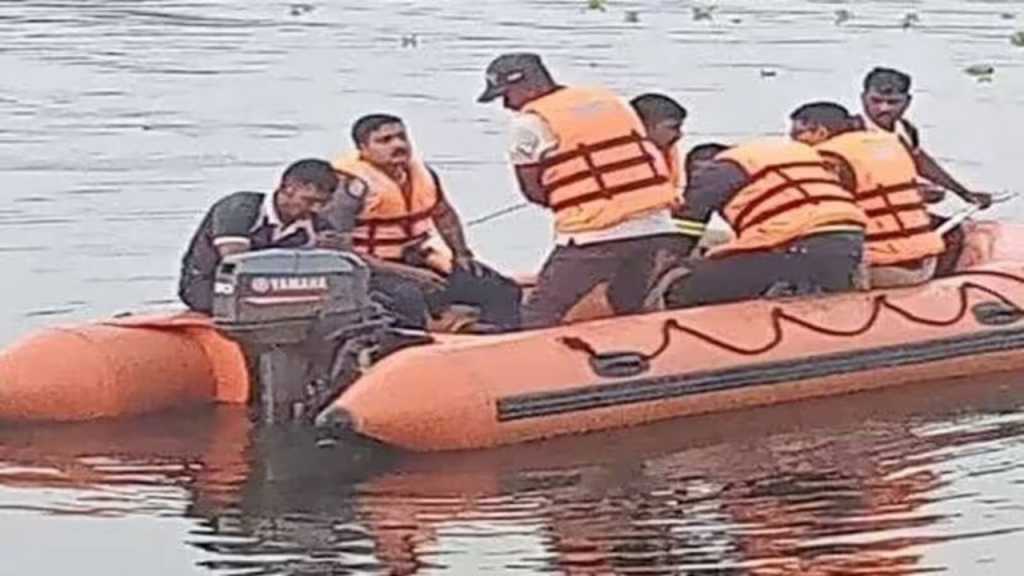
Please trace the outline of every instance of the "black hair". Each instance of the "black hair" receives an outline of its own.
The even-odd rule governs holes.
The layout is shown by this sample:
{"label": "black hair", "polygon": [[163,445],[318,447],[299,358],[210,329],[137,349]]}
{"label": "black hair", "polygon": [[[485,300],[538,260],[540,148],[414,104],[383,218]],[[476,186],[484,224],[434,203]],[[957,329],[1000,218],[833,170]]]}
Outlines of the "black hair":
{"label": "black hair", "polygon": [[790,120],[799,120],[812,125],[825,127],[831,134],[837,134],[847,130],[851,127],[853,118],[848,110],[837,102],[819,101],[802,105],[790,115]]}
{"label": "black hair", "polygon": [[883,94],[905,94],[909,93],[911,86],[911,77],[907,74],[894,69],[881,67],[876,67],[869,72],[865,77],[863,83],[863,90],[866,92],[871,89]]}
{"label": "black hair", "polygon": [[281,186],[292,185],[313,185],[323,192],[333,193],[338,185],[338,176],[330,163],[320,159],[309,158],[294,162],[285,170],[281,178]]}
{"label": "black hair", "polygon": [[370,134],[386,124],[403,123],[401,118],[390,114],[377,113],[362,116],[353,125],[351,131],[351,136],[354,142],[358,146],[368,142]]}
{"label": "black hair", "polygon": [[692,148],[687,154],[685,160],[686,173],[690,173],[695,163],[707,161],[711,160],[720,153],[728,149],[729,146],[719,143],[703,143]]}
{"label": "black hair", "polygon": [[662,94],[654,93],[646,93],[633,98],[630,103],[645,124],[652,125],[662,120],[669,119],[683,121],[687,116],[687,110],[675,100]]}

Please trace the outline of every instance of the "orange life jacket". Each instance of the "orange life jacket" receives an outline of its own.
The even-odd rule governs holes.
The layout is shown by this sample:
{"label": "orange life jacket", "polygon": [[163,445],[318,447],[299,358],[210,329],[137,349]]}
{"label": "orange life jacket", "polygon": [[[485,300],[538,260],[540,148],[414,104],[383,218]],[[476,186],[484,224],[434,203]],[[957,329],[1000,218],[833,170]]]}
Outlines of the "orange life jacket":
{"label": "orange life jacket", "polygon": [[336,160],[333,165],[336,170],[358,177],[366,183],[367,191],[362,212],[358,215],[353,233],[353,247],[357,252],[386,260],[401,261],[403,250],[410,246],[426,242],[434,231],[433,213],[439,202],[439,193],[433,177],[424,164],[416,158],[409,162],[409,186],[407,192],[389,176],[370,163],[360,159],[358,152],[351,152]]}
{"label": "orange life jacket", "polygon": [[882,131],[857,131],[843,134],[819,144],[817,148],[826,158],[830,155],[838,156],[852,168],[856,179],[855,198],[869,219],[866,234],[866,244],[869,263],[873,265],[890,265],[915,261],[942,253],[945,247],[942,238],[933,228],[918,187],[916,167],[913,159],[898,135]]}
{"label": "orange life jacket", "polygon": [[567,233],[598,230],[615,226],[639,214],[669,207],[679,193],[671,183],[664,155],[646,136],[645,128],[633,109],[614,93],[602,88],[565,87],[528,103],[522,110],[537,114],[545,120],[558,141],[558,147],[540,162],[542,169],[541,180],[548,206],[554,212],[556,230]]}
{"label": "orange life jacket", "polygon": [[708,256],[718,256],[733,252],[763,250],[781,246],[813,234],[842,230],[864,230],[867,220],[862,210],[857,206],[851,193],[842,188],[837,177],[814,148],[787,138],[767,137],[750,141],[716,155],[716,160],[730,160],[742,167],[749,177],[748,183],[733,196],[721,212],[736,234],[734,241],[712,250]]}

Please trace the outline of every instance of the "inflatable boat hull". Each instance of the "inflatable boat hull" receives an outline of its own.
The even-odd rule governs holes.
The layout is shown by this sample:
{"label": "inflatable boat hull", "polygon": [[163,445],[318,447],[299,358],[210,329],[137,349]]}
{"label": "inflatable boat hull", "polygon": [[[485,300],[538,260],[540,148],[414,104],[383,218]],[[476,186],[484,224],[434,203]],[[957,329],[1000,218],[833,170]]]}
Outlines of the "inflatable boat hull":
{"label": "inflatable boat hull", "polygon": [[218,333],[206,317],[188,313],[174,315],[131,317],[101,323],[43,330],[0,352],[0,421],[15,422],[38,421],[81,421],[102,418],[131,416],[193,405],[221,402],[243,403],[247,401],[250,389],[244,358],[238,346]]}
{"label": "inflatable boat hull", "polygon": [[[675,417],[890,386],[911,381],[931,381],[1024,368],[1024,328],[1019,308],[1024,302],[1024,228],[973,224],[970,245],[960,262],[965,271],[915,288],[786,300],[763,300],[577,323],[550,329],[503,335],[438,335],[435,343],[402,350],[372,367],[317,418],[320,423],[343,427],[393,445],[423,451],[480,448],[582,432],[628,426]],[[44,330],[0,352],[0,422],[71,421],[127,416],[213,402],[246,403],[251,393],[245,360],[238,346],[217,332],[207,317],[188,314],[130,317],[82,326]]]}
{"label": "inflatable boat hull", "polygon": [[1024,324],[1018,305],[1024,306],[1024,266],[1016,264],[977,269],[915,288],[778,301],[764,300],[606,320],[500,337],[444,336],[438,344],[412,349],[384,360],[346,391],[320,418],[387,443],[422,451],[481,448],[575,433],[635,425],[669,418],[878,388],[911,382],[1024,369]]}

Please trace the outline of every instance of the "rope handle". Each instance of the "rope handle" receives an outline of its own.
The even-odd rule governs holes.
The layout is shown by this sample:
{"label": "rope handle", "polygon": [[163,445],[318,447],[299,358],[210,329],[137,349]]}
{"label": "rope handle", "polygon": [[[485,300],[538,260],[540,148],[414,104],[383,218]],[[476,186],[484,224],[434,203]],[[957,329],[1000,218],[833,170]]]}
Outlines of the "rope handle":
{"label": "rope handle", "polygon": [[[682,324],[674,318],[665,319],[661,327],[661,343],[651,352],[630,351],[621,353],[633,354],[649,363],[667,351],[671,345],[673,332],[681,332],[704,342],[742,356],[755,356],[769,352],[781,344],[784,338],[782,324],[786,322],[816,333],[838,337],[857,337],[869,331],[877,322],[884,308],[912,322],[934,327],[943,327],[955,324],[964,318],[970,309],[968,292],[972,290],[986,294],[1001,302],[1007,312],[1012,312],[1015,317],[1024,317],[1024,310],[1002,293],[981,284],[965,281],[957,288],[960,299],[959,310],[949,319],[933,319],[917,315],[889,301],[887,293],[873,297],[871,312],[862,326],[846,330],[817,325],[788,313],[778,306],[773,307],[770,314],[773,332],[772,338],[765,344],[748,349]],[[607,354],[597,352],[593,345],[578,337],[561,337],[557,340],[569,349],[586,354],[591,360]],[[1024,277],[1003,272],[979,270],[957,274],[998,278],[1024,284]]]}

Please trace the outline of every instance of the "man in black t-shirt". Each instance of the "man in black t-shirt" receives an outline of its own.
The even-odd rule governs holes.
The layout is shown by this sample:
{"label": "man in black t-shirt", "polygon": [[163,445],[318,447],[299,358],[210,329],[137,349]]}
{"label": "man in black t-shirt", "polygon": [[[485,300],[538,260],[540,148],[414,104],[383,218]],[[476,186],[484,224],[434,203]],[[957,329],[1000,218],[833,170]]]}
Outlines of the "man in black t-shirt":
{"label": "man in black t-shirt", "polygon": [[860,119],[867,130],[878,130],[895,133],[912,153],[919,176],[946,190],[953,192],[967,202],[987,207],[991,202],[991,194],[970,191],[947,172],[921,147],[919,133],[916,127],[903,117],[911,102],[911,79],[909,75],[894,69],[876,67],[865,76],[861,98],[864,114]]}
{"label": "man in black t-shirt", "polygon": [[193,237],[183,258],[178,297],[192,310],[208,313],[212,310],[214,276],[221,258],[234,253],[272,248],[325,248],[342,249],[346,247],[346,236],[317,214],[332,198],[339,183],[339,178],[329,163],[318,159],[304,159],[294,163],[286,169],[276,190],[271,194],[252,192],[236,192],[221,199],[210,208]]}
{"label": "man in black t-shirt", "polygon": [[[939,202],[944,195],[943,191],[950,190],[967,202],[985,207],[991,204],[991,195],[983,192],[972,192],[941,167],[931,155],[927,153],[921,145],[918,129],[904,117],[912,98],[910,93],[911,79],[909,75],[894,69],[876,67],[865,76],[861,98],[864,114],[860,119],[867,130],[881,130],[895,133],[912,153],[918,174],[922,178],[937,185],[938,189],[922,189],[926,202]],[[962,227],[958,226],[942,235],[948,249],[939,256],[936,277],[952,273],[966,241]],[[933,213],[931,216],[933,227],[939,227],[946,219]]]}

